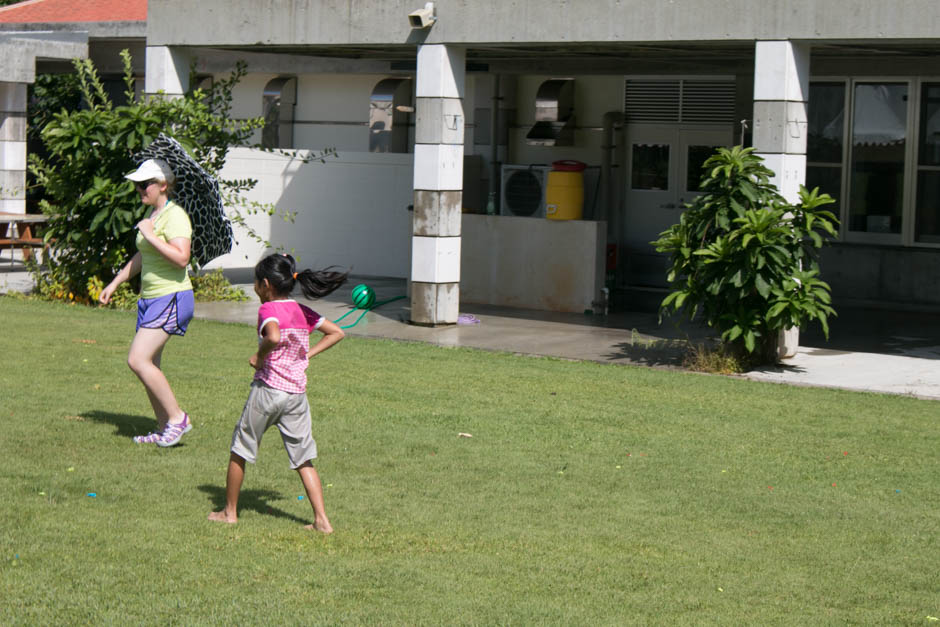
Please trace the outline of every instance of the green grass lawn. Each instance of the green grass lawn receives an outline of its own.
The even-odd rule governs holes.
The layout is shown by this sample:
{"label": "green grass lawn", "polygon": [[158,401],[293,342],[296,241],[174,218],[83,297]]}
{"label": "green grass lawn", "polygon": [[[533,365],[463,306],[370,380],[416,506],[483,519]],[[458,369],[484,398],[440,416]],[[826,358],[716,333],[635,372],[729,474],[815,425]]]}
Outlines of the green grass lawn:
{"label": "green grass lawn", "polygon": [[309,391],[327,508],[336,533],[326,537],[302,528],[313,516],[275,430],[267,434],[257,464],[248,466],[237,526],[206,522],[207,512],[222,505],[230,436],[247,394],[255,335],[251,326],[194,321],[186,338],[173,338],[164,354],[165,372],[196,427],[176,449],[134,445],[129,436],[147,432],[154,423],[144,390],[124,362],[134,326],[134,314],[0,298],[0,624],[252,624],[933,624],[940,615],[940,403],[901,397],[765,384],[730,378],[351,338],[311,362]]}

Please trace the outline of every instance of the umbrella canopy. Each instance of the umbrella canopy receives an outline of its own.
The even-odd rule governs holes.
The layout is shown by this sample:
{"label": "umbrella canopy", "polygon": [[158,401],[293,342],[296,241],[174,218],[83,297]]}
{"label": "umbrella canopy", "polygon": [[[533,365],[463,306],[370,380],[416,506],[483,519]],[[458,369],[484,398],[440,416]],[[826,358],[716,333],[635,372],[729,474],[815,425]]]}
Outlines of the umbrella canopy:
{"label": "umbrella canopy", "polygon": [[199,266],[203,266],[214,258],[230,252],[233,244],[233,233],[230,221],[224,213],[218,181],[197,163],[176,140],[161,133],[150,145],[133,157],[138,165],[148,159],[162,159],[170,166],[176,177],[175,191],[173,199],[189,214],[193,229],[191,253]]}

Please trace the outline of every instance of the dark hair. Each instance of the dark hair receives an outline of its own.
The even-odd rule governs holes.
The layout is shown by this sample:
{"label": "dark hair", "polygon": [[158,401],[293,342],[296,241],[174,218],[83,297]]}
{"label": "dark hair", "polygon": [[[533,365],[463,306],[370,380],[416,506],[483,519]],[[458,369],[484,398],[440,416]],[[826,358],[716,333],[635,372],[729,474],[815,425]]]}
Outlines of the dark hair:
{"label": "dark hair", "polygon": [[276,253],[268,256],[259,261],[255,268],[255,280],[261,282],[266,279],[277,293],[285,296],[290,294],[298,282],[304,295],[309,298],[319,298],[329,295],[344,283],[348,277],[348,273],[335,270],[336,266],[331,266],[320,271],[308,270],[297,271],[295,261],[291,255]]}

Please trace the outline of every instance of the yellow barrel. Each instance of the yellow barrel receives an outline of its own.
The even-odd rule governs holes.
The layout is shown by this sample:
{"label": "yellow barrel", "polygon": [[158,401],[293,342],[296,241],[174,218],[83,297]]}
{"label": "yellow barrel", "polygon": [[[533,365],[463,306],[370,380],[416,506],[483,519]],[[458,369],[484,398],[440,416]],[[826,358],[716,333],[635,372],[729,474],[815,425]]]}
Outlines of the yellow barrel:
{"label": "yellow barrel", "polygon": [[556,220],[564,220],[581,219],[583,215],[584,196],[583,175],[582,171],[561,171],[553,170],[548,173],[548,179],[546,189],[546,218]]}

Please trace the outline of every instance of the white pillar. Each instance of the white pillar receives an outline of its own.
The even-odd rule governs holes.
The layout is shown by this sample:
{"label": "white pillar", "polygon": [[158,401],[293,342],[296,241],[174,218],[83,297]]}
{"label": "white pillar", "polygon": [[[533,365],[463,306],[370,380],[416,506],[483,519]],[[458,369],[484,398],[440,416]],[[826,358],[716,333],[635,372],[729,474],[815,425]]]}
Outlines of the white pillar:
{"label": "white pillar", "polygon": [[25,195],[27,154],[26,132],[27,102],[27,84],[19,82],[0,82],[0,211],[14,213],[26,213]]}
{"label": "white pillar", "polygon": [[754,108],[753,144],[756,153],[764,158],[766,166],[777,174],[773,181],[787,201],[793,203],[797,201],[799,186],[805,183],[807,136],[807,105],[809,90],[809,68],[810,54],[808,45],[786,41],[757,41],[755,52]]}
{"label": "white pillar", "polygon": [[[807,139],[807,105],[809,94],[810,52],[808,46],[787,41],[757,41],[755,52],[754,115],[753,145],[756,153],[763,157],[765,165],[776,173],[773,182],[787,202],[796,203],[799,198],[799,186],[805,184]],[[799,341],[799,328],[780,330],[777,343],[777,358],[789,358],[797,353]]]}
{"label": "white pillar", "polygon": [[434,44],[419,46],[417,58],[415,150],[414,159],[414,216],[412,246],[411,289],[411,319],[414,324],[432,326],[456,324],[459,310],[459,298],[464,128],[465,120],[463,106],[465,75],[465,50],[456,47]]}
{"label": "white pillar", "polygon": [[190,59],[189,54],[182,50],[165,46],[146,46],[146,66],[145,93],[152,95],[161,92],[168,96],[182,96],[189,88]]}

